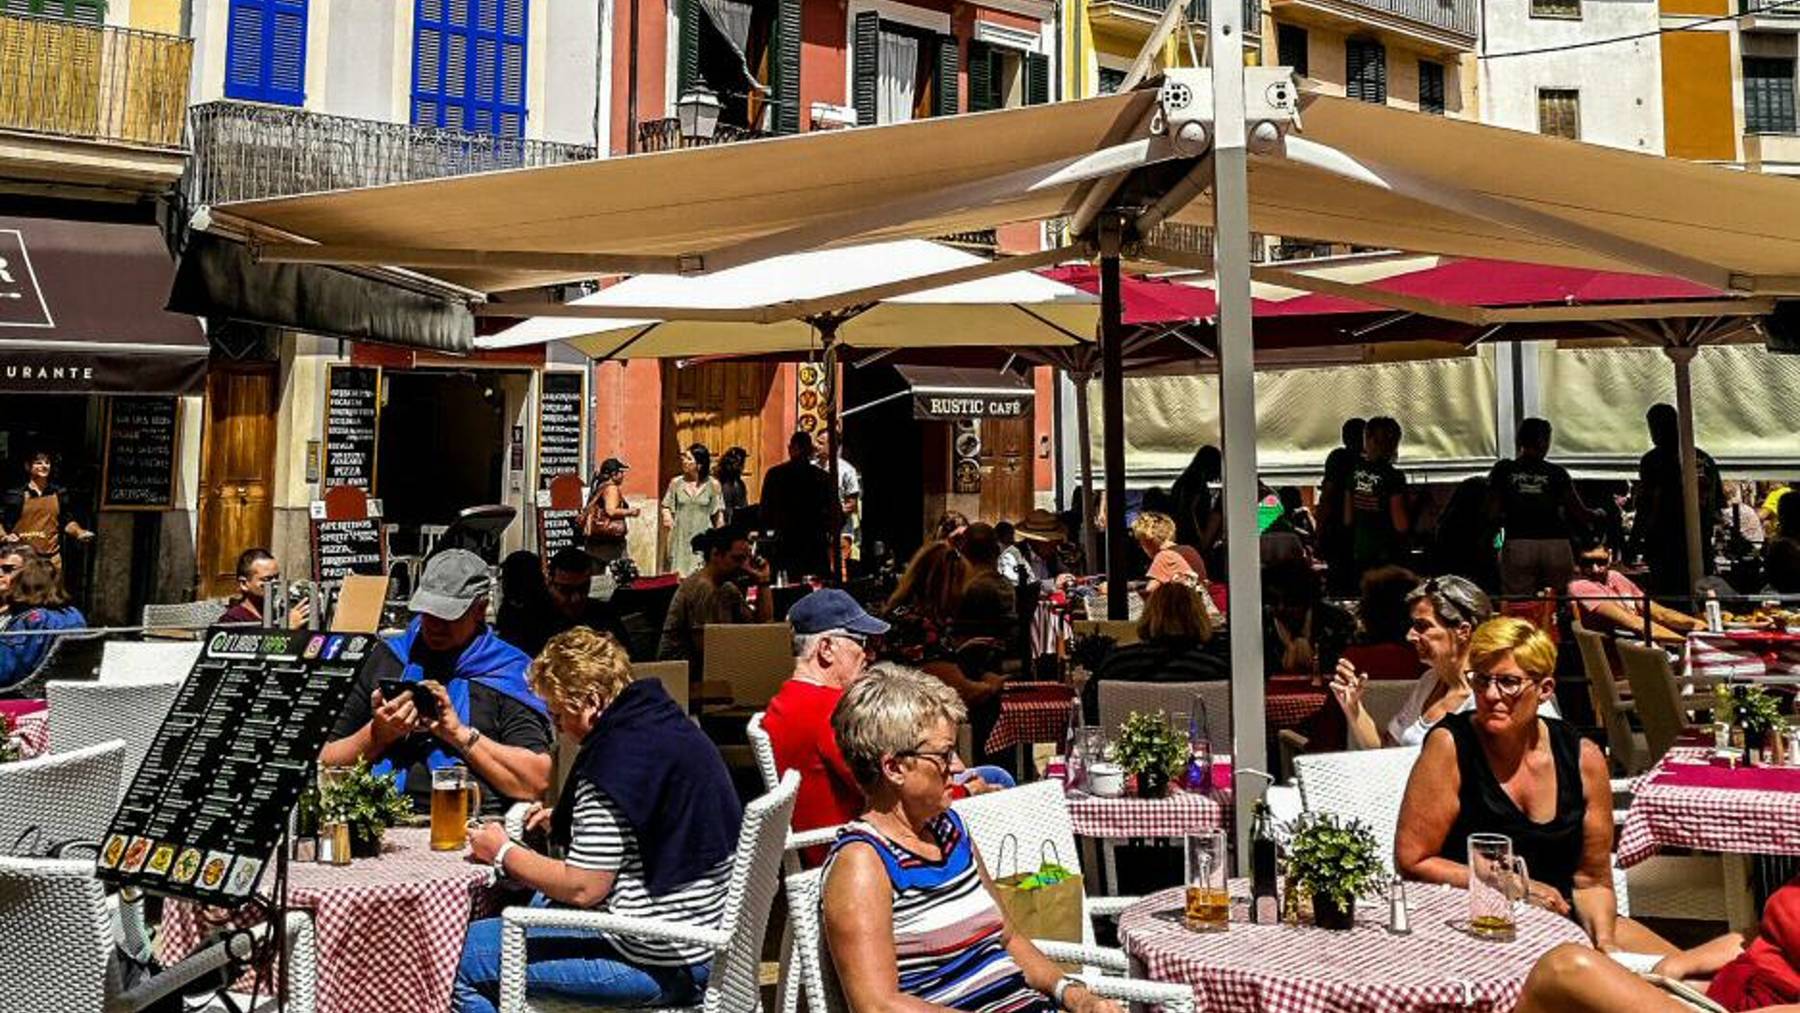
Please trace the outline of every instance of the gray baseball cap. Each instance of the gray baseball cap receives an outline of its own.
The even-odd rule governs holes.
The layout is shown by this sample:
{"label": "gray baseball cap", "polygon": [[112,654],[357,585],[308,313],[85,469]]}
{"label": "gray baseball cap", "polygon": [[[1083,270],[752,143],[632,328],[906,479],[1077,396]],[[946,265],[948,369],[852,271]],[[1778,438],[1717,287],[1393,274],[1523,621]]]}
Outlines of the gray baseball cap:
{"label": "gray baseball cap", "polygon": [[463,617],[474,601],[489,594],[490,578],[488,566],[477,554],[464,549],[449,549],[435,555],[427,562],[419,584],[407,605],[411,611],[430,615],[446,621],[454,621]]}

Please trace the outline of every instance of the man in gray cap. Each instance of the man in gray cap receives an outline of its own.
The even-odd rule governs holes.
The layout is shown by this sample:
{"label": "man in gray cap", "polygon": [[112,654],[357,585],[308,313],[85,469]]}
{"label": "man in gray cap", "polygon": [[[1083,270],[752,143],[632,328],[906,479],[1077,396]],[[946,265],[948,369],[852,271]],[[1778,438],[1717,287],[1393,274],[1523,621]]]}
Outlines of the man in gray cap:
{"label": "man in gray cap", "polygon": [[[552,726],[545,703],[531,691],[525,679],[531,658],[498,637],[485,622],[490,582],[486,562],[470,551],[452,548],[432,557],[408,606],[416,615],[403,633],[385,640],[384,646],[361,671],[359,692],[352,694],[319,761],[325,765],[349,765],[366,758],[378,773],[392,772],[421,812],[429,809],[432,769],[464,764],[481,784],[483,814],[501,814],[512,801],[537,801],[547,792],[552,768]],[[423,688],[385,695],[381,686],[412,682]]]}

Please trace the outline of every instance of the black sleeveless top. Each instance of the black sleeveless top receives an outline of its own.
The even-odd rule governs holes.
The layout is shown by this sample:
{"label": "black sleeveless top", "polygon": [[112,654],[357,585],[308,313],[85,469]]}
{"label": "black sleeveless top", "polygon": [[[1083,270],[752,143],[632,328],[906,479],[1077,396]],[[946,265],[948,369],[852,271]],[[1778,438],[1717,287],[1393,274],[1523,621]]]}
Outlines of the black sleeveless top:
{"label": "black sleeveless top", "polygon": [[1580,735],[1568,724],[1555,718],[1544,718],[1557,779],[1557,808],[1549,822],[1533,823],[1499,784],[1481,748],[1470,711],[1445,716],[1435,727],[1449,730],[1455,744],[1460,777],[1459,812],[1442,847],[1444,858],[1468,864],[1467,836],[1474,833],[1501,833],[1512,839],[1515,853],[1525,859],[1531,880],[1555,887],[1566,898],[1572,898],[1574,875],[1581,862],[1586,804],[1580,769]]}

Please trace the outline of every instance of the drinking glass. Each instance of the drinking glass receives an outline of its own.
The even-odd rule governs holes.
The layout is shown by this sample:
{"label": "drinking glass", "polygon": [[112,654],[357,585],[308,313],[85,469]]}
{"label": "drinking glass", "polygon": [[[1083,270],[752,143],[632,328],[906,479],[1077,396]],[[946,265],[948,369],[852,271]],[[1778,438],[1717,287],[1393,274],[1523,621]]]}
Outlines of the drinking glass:
{"label": "drinking glass", "polygon": [[1199,932],[1219,932],[1228,929],[1230,904],[1227,876],[1228,871],[1226,839],[1224,830],[1214,830],[1186,837],[1187,879],[1184,916],[1184,924],[1189,930]]}
{"label": "drinking glass", "polygon": [[459,764],[432,770],[432,789],[430,815],[430,849],[437,851],[459,850],[465,846],[469,821],[472,813],[479,811],[479,786],[466,768]]}
{"label": "drinking glass", "polygon": [[1529,896],[1530,881],[1525,860],[1514,854],[1512,840],[1504,834],[1478,833],[1469,835],[1467,842],[1470,873],[1468,902],[1470,932],[1477,937],[1498,941],[1511,941],[1516,937],[1517,925],[1515,907]]}

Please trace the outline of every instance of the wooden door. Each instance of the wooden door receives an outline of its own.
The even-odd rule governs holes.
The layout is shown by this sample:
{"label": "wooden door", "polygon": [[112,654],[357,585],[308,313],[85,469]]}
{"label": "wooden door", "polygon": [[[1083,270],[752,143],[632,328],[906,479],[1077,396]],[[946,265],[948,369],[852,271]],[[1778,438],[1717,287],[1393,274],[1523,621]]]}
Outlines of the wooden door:
{"label": "wooden door", "polygon": [[[197,537],[199,594],[208,598],[235,593],[236,558],[246,548],[269,545],[272,538],[274,467],[280,377],[275,364],[212,366],[207,379]],[[286,573],[288,577],[299,575],[296,567]]]}
{"label": "wooden door", "polygon": [[679,470],[679,450],[696,442],[712,451],[714,463],[732,445],[744,448],[748,455],[744,476],[750,502],[759,500],[761,478],[768,468],[784,459],[784,448],[770,448],[778,453],[772,459],[763,452],[763,413],[771,397],[776,367],[770,364],[713,362],[678,368],[672,363],[664,364],[664,430],[658,468],[659,492]]}
{"label": "wooden door", "polygon": [[980,519],[995,522],[1002,520],[1018,521],[1033,508],[1033,419],[1029,412],[1022,417],[1007,419],[984,419],[980,424],[982,447],[979,459],[982,479],[980,497]]}

